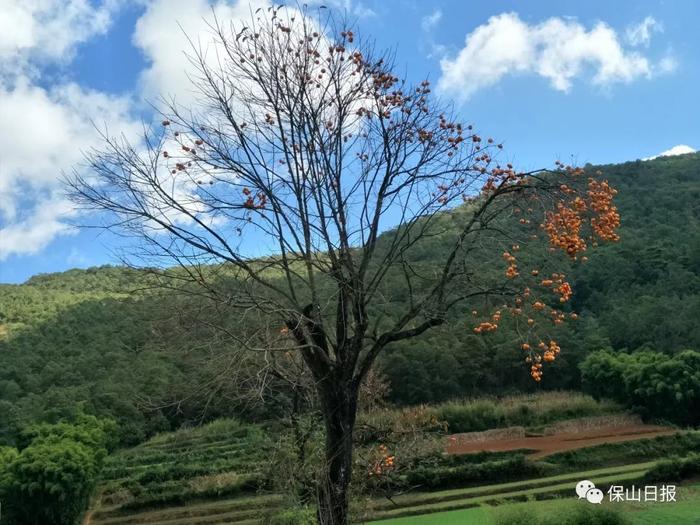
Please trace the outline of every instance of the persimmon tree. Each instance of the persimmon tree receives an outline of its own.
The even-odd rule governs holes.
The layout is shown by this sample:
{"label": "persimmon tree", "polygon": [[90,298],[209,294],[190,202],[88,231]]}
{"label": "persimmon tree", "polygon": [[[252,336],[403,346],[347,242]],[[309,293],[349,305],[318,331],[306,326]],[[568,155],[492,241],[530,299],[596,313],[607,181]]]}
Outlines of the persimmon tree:
{"label": "persimmon tree", "polygon": [[[143,256],[150,267],[179,266],[179,271],[163,270],[170,287],[193,290],[225,309],[240,311],[242,322],[258,330],[257,315],[276,327],[272,343],[255,344],[255,338],[243,333],[232,336],[240,348],[281,359],[293,352],[311,376],[325,425],[325,469],[318,483],[318,522],[336,525],[348,524],[348,489],[352,473],[353,438],[360,387],[381,352],[394,342],[416,337],[445,322],[448,313],[479,298],[481,306],[468,320],[475,332],[485,335],[497,329],[502,315],[521,319],[521,344],[535,380],[540,381],[543,363],[555,359],[560,347],[544,335],[547,326],[561,323],[566,315],[557,307],[572,295],[564,274],[546,269],[557,264],[559,250],[572,259],[580,259],[594,237],[614,241],[619,218],[611,200],[615,190],[578,169],[557,164],[556,169],[522,173],[496,159],[503,145],[481,136],[432,95],[428,80],[412,85],[394,74],[390,55],[379,54],[351,28],[322,11],[313,15],[304,9],[272,8],[256,12],[245,26],[214,19],[211,23],[212,43],[195,43],[183,66],[195,66],[191,84],[199,99],[188,108],[165,100],[161,125],[147,130],[140,144],[104,134],[104,146],[86,155],[89,170],[74,173],[68,180],[71,196],[80,207],[101,211],[106,226],[135,237],[133,254]],[[447,249],[437,252],[429,267],[412,259],[412,250],[444,233],[446,213],[453,217]],[[540,268],[525,268],[519,253],[543,236],[551,246]],[[503,245],[505,265],[496,278],[488,277],[481,252]]]}

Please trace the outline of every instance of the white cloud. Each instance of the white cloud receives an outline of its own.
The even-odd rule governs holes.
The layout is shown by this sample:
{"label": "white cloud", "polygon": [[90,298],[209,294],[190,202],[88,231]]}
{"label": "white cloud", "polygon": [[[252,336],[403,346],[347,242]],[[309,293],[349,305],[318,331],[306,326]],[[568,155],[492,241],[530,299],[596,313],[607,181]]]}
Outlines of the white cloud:
{"label": "white cloud", "polygon": [[[47,88],[40,84],[42,69],[49,62],[63,66],[70,64],[78,45],[108,30],[115,10],[137,0],[105,0],[100,3],[87,0],[0,0],[0,73],[6,73],[0,77],[0,128],[13,132],[0,134],[0,261],[14,255],[38,253],[57,236],[72,233],[65,219],[76,213],[62,195],[61,176],[82,160],[82,152],[101,143],[93,124],[108,127],[110,133],[135,138],[141,130],[141,124],[131,115],[136,105],[132,97],[108,95],[67,81]],[[150,0],[134,31],[134,41],[151,63],[141,76],[141,94],[153,98],[161,94],[176,94],[180,102],[185,102],[190,94],[187,62],[182,51],[190,49],[185,34],[205,42],[209,37],[205,19],[211,19],[212,9],[208,0]],[[212,8],[221,20],[248,20],[256,8],[270,5],[267,0],[243,1],[217,0]],[[190,197],[192,189],[185,185],[176,189]]]}
{"label": "white cloud", "polygon": [[[192,73],[192,67],[185,54],[192,54],[192,47],[188,37],[196,44],[209,51],[207,57],[213,61],[216,60],[216,51],[212,45],[213,37],[206,21],[212,21],[212,12],[221,21],[230,22],[235,25],[248,23],[257,9],[279,4],[270,0],[151,0],[145,12],[137,22],[133,37],[133,43],[142,50],[150,66],[141,75],[141,88],[144,96],[155,102],[160,96],[175,96],[179,104],[188,105],[196,96],[187,72]],[[359,18],[374,16],[376,13],[362,3],[349,0],[313,0],[308,3],[310,11],[322,5],[347,13]],[[295,4],[291,3],[288,9],[295,10]]]}
{"label": "white cloud", "polygon": [[668,55],[660,60],[658,66],[660,73],[671,73],[675,71],[678,67],[678,63],[674,56]]}
{"label": "white cloud", "polygon": [[516,13],[504,13],[493,17],[466,36],[465,45],[456,56],[442,58],[441,63],[442,74],[437,87],[463,101],[480,89],[494,85],[508,74],[535,74],[548,79],[554,89],[566,92],[571,89],[574,79],[581,76],[589,69],[593,70],[592,83],[599,86],[605,86],[619,82],[630,82],[639,78],[649,78],[656,72],[657,66],[644,56],[635,51],[624,49],[617,32],[601,21],[588,30],[577,20],[553,17],[535,25],[531,25],[521,20]]}
{"label": "white cloud", "polygon": [[663,28],[661,24],[655,20],[652,16],[647,16],[643,21],[638,24],[633,25],[627,28],[626,32],[627,40],[632,46],[648,46],[651,40],[652,32],[663,32]]}
{"label": "white cloud", "polygon": [[424,32],[429,32],[433,30],[442,18],[442,12],[440,9],[436,9],[433,13],[422,18],[421,23],[421,27]]}
{"label": "white cloud", "polygon": [[42,68],[49,63],[65,66],[70,63],[78,45],[109,30],[115,11],[133,0],[104,0],[100,2],[85,0],[0,0],[0,129],[5,131],[0,136],[0,261],[12,255],[38,253],[57,236],[72,233],[64,219],[74,214],[73,206],[63,196],[60,181],[62,173],[69,170],[82,159],[82,152],[98,144],[98,137],[93,125],[108,125],[112,131],[134,136],[141,127],[131,116],[132,101],[128,97],[111,95],[83,88],[66,80],[47,88],[40,85]]}
{"label": "white cloud", "polygon": [[49,90],[33,85],[27,78],[20,78],[12,88],[0,88],[0,128],[14,132],[0,134],[0,191],[7,191],[13,183],[20,180],[33,186],[44,186],[55,181],[57,172],[70,166],[82,158],[81,151],[95,145],[96,135],[91,119],[97,126],[107,122],[113,130],[118,130],[133,135],[139,129],[129,118],[130,102],[127,98],[107,95],[96,91],[86,90],[72,83],[57,86]]}
{"label": "white cloud", "polygon": [[[186,53],[192,54],[192,49],[188,37],[197,45],[200,41],[204,49],[210,47],[213,39],[207,24],[212,18],[212,10],[220,20],[233,22],[248,21],[256,8],[272,5],[268,0],[239,1],[232,4],[224,1],[218,1],[212,6],[205,0],[154,0],[149,5],[146,11],[138,20],[133,37],[134,44],[142,50],[150,64],[140,77],[143,95],[154,101],[161,96],[175,96],[179,103],[187,104],[196,97],[187,73],[193,70],[187,59]],[[209,53],[210,59],[215,60],[214,53]]]}
{"label": "white cloud", "polygon": [[4,66],[3,70],[26,68],[32,60],[67,61],[72,57],[77,45],[97,35],[105,33],[111,24],[112,16],[119,6],[119,0],[105,0],[96,5],[87,0],[2,0],[0,7],[0,65]]}
{"label": "white cloud", "polygon": [[82,152],[99,143],[92,121],[99,126],[107,124],[112,130],[135,136],[140,129],[139,124],[130,117],[130,102],[127,98],[107,95],[99,92],[86,90],[72,83],[57,86],[48,90],[33,84],[28,78],[20,77],[13,86],[0,86],[0,129],[13,131],[0,134],[0,261],[10,255],[35,253],[56,236],[70,231],[63,221],[72,209],[61,195],[60,176],[82,160]]}
{"label": "white cloud", "polygon": [[[191,77],[200,75],[196,67],[191,64],[186,55],[193,55],[192,42],[201,47],[212,70],[226,69],[229,59],[207,22],[213,22],[212,10],[225,32],[238,33],[243,26],[248,26],[258,9],[265,9],[272,4],[267,0],[226,2],[222,0],[212,5],[205,0],[154,0],[137,23],[132,41],[144,52],[150,65],[141,75],[142,91],[157,104],[159,96],[174,97],[176,105],[199,115],[204,102],[192,84]],[[171,174],[168,170],[162,170],[159,176],[165,187],[170,188],[175,201],[186,203],[189,212],[196,214],[208,209],[198,194],[199,185],[186,173]],[[263,120],[262,116],[270,109],[263,103],[238,104],[235,96],[230,103],[230,108],[236,119],[244,119],[250,124],[249,133],[253,133],[256,128],[255,119]],[[173,223],[185,223],[192,220],[180,211],[165,207],[155,201],[151,203],[152,212]],[[238,79],[237,89],[252,95],[253,99],[262,101],[266,98],[256,83]],[[293,34],[301,30],[299,10],[294,6],[285,8],[278,16],[298,22],[289,24]],[[342,0],[328,2],[329,6],[337,4],[356,10],[358,5]],[[169,142],[164,145],[164,150],[171,152],[181,149],[176,143]],[[333,108],[323,108],[329,120],[334,112]],[[219,124],[224,130],[229,124],[224,119]],[[208,114],[206,118],[216,120],[220,117]],[[354,101],[359,106],[367,101],[359,99]],[[316,73],[320,73],[324,65],[318,65]],[[342,86],[341,90],[350,89],[349,83]],[[356,125],[362,119],[358,119],[348,126]],[[354,67],[347,62],[347,68]],[[322,28],[316,27],[322,33]]]}
{"label": "white cloud", "polygon": [[424,16],[421,20],[421,28],[424,35],[423,35],[426,40],[424,44],[421,44],[421,47],[427,47],[428,50],[427,57],[430,58],[437,56],[443,56],[446,50],[446,46],[435,42],[432,33],[442,19],[443,14],[440,9],[436,9],[429,15]]}
{"label": "white cloud", "polygon": [[366,18],[373,17],[377,15],[376,11],[361,2],[357,2],[353,0],[312,0],[306,3],[311,6],[317,7],[322,5],[337,10],[342,14],[346,13],[358,18]]}
{"label": "white cloud", "polygon": [[0,223],[0,262],[12,255],[20,254],[27,255],[36,254],[45,248],[56,236],[75,232],[63,220],[74,214],[71,203],[58,195],[53,194],[46,198],[35,201],[33,209],[21,220],[10,223],[4,226]]}
{"label": "white cloud", "polygon": [[680,144],[675,146],[656,155],[649,157],[641,159],[645,161],[656,159],[660,157],[682,155],[691,153],[695,153],[697,150],[689,146],[684,144]]}

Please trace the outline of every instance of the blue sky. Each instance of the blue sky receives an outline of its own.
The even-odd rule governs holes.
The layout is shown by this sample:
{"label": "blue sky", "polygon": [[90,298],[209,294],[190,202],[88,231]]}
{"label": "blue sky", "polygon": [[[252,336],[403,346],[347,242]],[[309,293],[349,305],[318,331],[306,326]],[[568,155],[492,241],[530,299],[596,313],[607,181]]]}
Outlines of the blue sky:
{"label": "blue sky", "polygon": [[[696,95],[700,80],[700,45],[696,24],[700,17],[700,1],[475,1],[328,0],[326,6],[351,13],[362,35],[375,37],[378,48],[395,48],[397,70],[415,80],[430,77],[440,96],[454,101],[464,119],[507,145],[508,159],[522,169],[547,166],[557,159],[586,163],[609,163],[653,156],[680,145],[700,148],[700,106]],[[185,46],[178,23],[195,36],[202,31],[202,18],[211,12],[206,0],[5,0],[0,18],[0,282],[22,282],[34,274],[115,262],[119,241],[109,234],[72,228],[83,217],[63,198],[60,175],[79,164],[82,150],[98,144],[91,121],[107,125],[110,131],[136,136],[142,121],[152,118],[145,100],[154,100],[160,93],[177,95],[180,101],[187,101],[186,73],[181,51]],[[217,0],[215,8],[229,17],[246,17],[251,5],[241,0]]]}

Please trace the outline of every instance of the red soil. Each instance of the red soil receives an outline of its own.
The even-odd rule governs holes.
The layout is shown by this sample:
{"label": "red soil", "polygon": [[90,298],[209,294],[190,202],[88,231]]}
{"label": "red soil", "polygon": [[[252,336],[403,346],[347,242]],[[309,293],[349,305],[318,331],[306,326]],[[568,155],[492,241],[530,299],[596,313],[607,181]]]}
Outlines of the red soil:
{"label": "red soil", "polygon": [[588,429],[577,432],[564,432],[551,435],[533,437],[497,438],[486,440],[474,440],[471,434],[456,434],[449,437],[446,450],[450,454],[463,454],[477,452],[493,452],[526,449],[535,450],[528,456],[534,459],[560,452],[593,446],[608,443],[614,443],[674,434],[676,430],[670,428],[653,425],[634,424],[604,426],[593,429]]}

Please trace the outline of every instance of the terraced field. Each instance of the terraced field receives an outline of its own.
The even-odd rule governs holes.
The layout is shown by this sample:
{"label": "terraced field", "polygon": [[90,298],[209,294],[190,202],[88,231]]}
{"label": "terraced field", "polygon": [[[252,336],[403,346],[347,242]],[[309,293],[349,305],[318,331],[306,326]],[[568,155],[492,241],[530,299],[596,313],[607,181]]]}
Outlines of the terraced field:
{"label": "terraced field", "polygon": [[[388,502],[375,508],[372,518],[377,521],[400,517],[423,515],[476,507],[484,505],[496,505],[508,502],[550,498],[558,495],[571,494],[576,483],[582,479],[590,479],[600,488],[607,488],[610,484],[631,483],[641,478],[656,462],[646,462],[615,467],[576,472],[539,479],[429,493],[414,493],[409,495],[393,498],[394,503]],[[390,519],[386,524],[394,522]]]}
{"label": "terraced field", "polygon": [[109,509],[103,509],[93,514],[88,522],[92,525],[133,525],[142,524],[147,525],[228,524],[252,525],[260,522],[261,513],[278,507],[281,502],[280,498],[276,496],[261,496],[259,497],[224,499],[211,502],[193,503],[188,505],[171,507],[162,509],[125,514],[117,508]]}
{"label": "terraced field", "polygon": [[[572,494],[575,483],[581,479],[592,479],[600,488],[612,483],[631,482],[640,479],[656,462],[645,462],[616,467],[576,472],[539,479],[428,493],[415,493],[381,501],[375,501],[371,508],[371,518],[379,523],[393,523],[393,518],[431,514],[525,500],[550,498],[564,494]],[[119,507],[104,507],[93,514],[91,524],[98,525],[129,525],[146,524],[150,525],[225,524],[252,525],[260,522],[261,513],[279,507],[283,500],[277,495],[259,495],[206,502],[196,502],[186,505],[127,514]]]}
{"label": "terraced field", "polygon": [[186,430],[159,436],[139,446],[110,457],[103,473],[103,479],[96,503],[85,522],[91,525],[180,524],[256,524],[262,509],[268,510],[280,505],[281,497],[265,493],[265,477],[260,470],[266,465],[265,456],[269,451],[270,445],[264,432],[259,427],[240,424],[232,420],[221,420],[196,430]]}
{"label": "terraced field", "polygon": [[[183,430],[159,436],[137,447],[117,453],[108,459],[95,503],[85,520],[85,525],[252,525],[262,523],[266,514],[283,509],[286,500],[280,495],[272,493],[268,481],[275,473],[269,471],[272,443],[262,427],[242,424],[232,420],[221,420],[198,429]],[[611,483],[630,485],[641,479],[657,460],[672,454],[681,455],[687,452],[700,450],[700,432],[687,432],[651,439],[643,432],[636,440],[561,452],[540,460],[527,459],[524,467],[541,467],[527,472],[548,472],[552,475],[529,475],[519,470],[489,479],[514,481],[499,483],[483,481],[490,478],[463,478],[464,482],[454,481],[450,490],[414,491],[388,499],[366,498],[356,503],[355,514],[358,519],[383,525],[449,524],[452,516],[459,516],[459,524],[482,523],[492,507],[559,498],[570,502],[575,482],[588,478],[604,489]],[[490,455],[442,456],[445,462],[434,465],[433,475],[443,481],[451,470],[509,461],[511,457],[522,456],[521,450]],[[452,459],[468,463],[451,463]]]}

